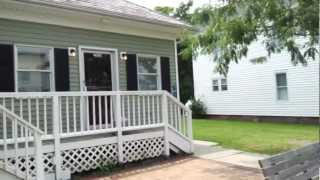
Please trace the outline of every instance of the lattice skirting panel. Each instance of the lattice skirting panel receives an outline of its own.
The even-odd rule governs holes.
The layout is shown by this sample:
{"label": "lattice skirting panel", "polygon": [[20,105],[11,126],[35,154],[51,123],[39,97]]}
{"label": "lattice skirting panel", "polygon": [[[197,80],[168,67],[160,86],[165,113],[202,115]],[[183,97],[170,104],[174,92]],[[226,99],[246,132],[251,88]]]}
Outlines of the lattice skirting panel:
{"label": "lattice skirting panel", "polygon": [[[118,144],[109,144],[90,147],[85,147],[81,148],[71,149],[61,151],[62,165],[62,170],[70,170],[71,173],[81,172],[96,169],[100,166],[118,162]],[[124,141],[123,146],[123,157],[124,163],[136,161],[160,156],[164,150],[164,137],[153,137],[155,138],[142,139],[138,140]],[[8,165],[14,169],[15,169],[16,163],[19,170],[19,174],[26,174],[26,167],[29,166],[29,171],[28,173],[30,177],[34,177],[36,173],[35,164],[35,160],[34,155],[30,155],[32,156],[28,156],[28,164],[25,156],[19,156],[17,160],[14,158],[8,158]],[[44,167],[45,174],[50,174],[55,172],[54,156],[54,152],[50,152],[48,153],[44,153],[43,157]]]}
{"label": "lattice skirting panel", "polygon": [[[29,178],[30,177],[35,177],[36,173],[36,167],[35,169],[36,162],[35,164],[35,159],[34,155],[28,155],[28,157],[24,156],[18,156],[18,158],[8,158],[8,162],[7,164],[10,169],[15,169],[16,165],[18,169],[18,174],[25,176],[27,175],[27,166],[29,170],[28,173]],[[54,172],[54,162],[53,164],[54,153],[46,153],[43,155],[44,169],[45,173],[49,174]],[[1,160],[2,162],[4,161],[2,160]]]}
{"label": "lattice skirting panel", "polygon": [[124,142],[123,147],[123,152],[124,162],[129,162],[146,159],[148,158],[152,158],[160,156],[163,153],[164,149],[164,138],[162,137],[154,137],[156,138],[142,139],[143,140],[128,141]]}
{"label": "lattice skirting panel", "polygon": [[87,171],[93,169],[95,169],[103,165],[109,164],[112,163],[116,163],[118,160],[118,151],[117,144],[109,144],[107,145],[102,145],[98,146],[81,148],[62,151],[61,155],[62,159],[62,169],[67,169],[71,171],[71,173]]}

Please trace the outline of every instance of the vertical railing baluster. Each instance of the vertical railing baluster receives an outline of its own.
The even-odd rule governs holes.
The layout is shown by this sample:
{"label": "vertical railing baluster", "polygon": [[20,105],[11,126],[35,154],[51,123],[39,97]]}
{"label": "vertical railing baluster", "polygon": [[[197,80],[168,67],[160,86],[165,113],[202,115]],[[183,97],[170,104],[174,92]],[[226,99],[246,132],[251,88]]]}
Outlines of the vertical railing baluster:
{"label": "vertical railing baluster", "polygon": [[[14,98],[11,98],[11,110],[14,114],[15,112],[15,107],[14,102]],[[11,131],[12,129],[12,139],[13,137],[14,133],[13,135],[14,129],[13,125],[14,126],[12,121]]]}
{"label": "vertical railing baluster", "polygon": [[160,123],[161,123],[160,116],[160,109],[161,111],[160,100],[161,96],[157,96],[157,122]]}
{"label": "vertical railing baluster", "polygon": [[113,98],[114,97],[110,96],[110,114],[111,128],[115,128],[114,122],[114,118],[113,103]]}
{"label": "vertical railing baluster", "polygon": [[43,99],[43,103],[44,111],[43,109],[44,113],[43,111],[44,117],[44,132],[46,136],[48,134],[48,130],[47,123],[48,125],[47,118],[47,99],[45,96]]}
{"label": "vertical railing baluster", "polygon": [[28,98],[28,120],[30,124],[32,124],[32,120],[31,107],[31,100],[32,99]]}
{"label": "vertical railing baluster", "polygon": [[3,139],[4,155],[4,162],[7,167],[7,115],[4,111],[2,114],[3,118]]}
{"label": "vertical railing baluster", "polygon": [[128,122],[127,123],[129,128],[131,125],[131,115],[130,100],[130,95],[127,95],[127,120]]}
{"label": "vertical railing baluster", "polygon": [[69,107],[69,98],[67,95],[65,98],[66,107],[65,114],[66,112],[66,117],[67,129],[67,133],[71,132],[70,131],[70,117],[69,112],[70,114]]}
{"label": "vertical railing baluster", "polygon": [[58,108],[59,108],[57,112],[59,113],[59,117],[57,118],[59,123],[58,130],[59,128],[60,133],[63,133],[64,126],[63,125],[63,113],[62,115],[63,109],[63,105],[62,107],[63,101],[62,103],[63,98],[62,96],[60,97],[54,97],[53,101],[54,99],[54,101],[58,101]]}
{"label": "vertical railing baluster", "polygon": [[148,114],[147,112],[148,117],[147,115],[148,119],[148,123],[146,124],[150,125],[151,123],[150,109],[150,97],[148,94],[147,99],[147,104],[148,110],[147,108]]}
{"label": "vertical railing baluster", "polygon": [[89,100],[89,96],[86,96],[86,122],[87,130],[90,130],[90,116],[89,115],[90,111],[89,102],[90,104]]}
{"label": "vertical railing baluster", "polygon": [[109,117],[108,119],[109,114],[108,107],[108,96],[104,96],[105,101],[104,99],[105,109],[105,129],[108,129],[108,123]]}
{"label": "vertical railing baluster", "polygon": [[142,125],[141,112],[141,102],[140,104],[141,100],[141,96],[139,94],[137,97],[138,107],[137,105],[138,111],[138,119],[137,123],[140,127]]}
{"label": "vertical railing baluster", "polygon": [[96,130],[96,103],[95,102],[96,96],[92,96],[92,109],[93,123],[93,129]]}
{"label": "vertical railing baluster", "polygon": [[81,95],[79,99],[80,107],[79,113],[80,115],[80,130],[81,132],[84,131],[84,116],[85,112],[84,107],[84,103],[85,103],[83,95]]}
{"label": "vertical railing baluster", "polygon": [[146,110],[145,107],[146,109],[145,104],[145,97],[143,94],[142,98],[143,102],[143,125],[146,125]]}
{"label": "vertical railing baluster", "polygon": [[136,107],[135,101],[136,97],[135,95],[132,95],[132,104],[133,110],[132,108],[133,116],[132,114],[133,118],[133,126],[136,126],[136,111],[135,113],[136,109],[135,107]]}
{"label": "vertical railing baluster", "polygon": [[13,120],[14,124],[14,131],[15,129],[14,133],[14,137],[12,138],[14,138],[14,142],[15,156],[15,162],[14,166],[15,164],[15,170],[17,174],[18,168],[18,124],[17,119],[15,119]]}
{"label": "vertical railing baluster", "polygon": [[[23,110],[23,100],[21,99],[19,100],[20,108],[20,116],[23,120],[24,119]],[[21,126],[20,132],[20,136],[23,137],[23,130]]]}
{"label": "vertical railing baluster", "polygon": [[98,96],[98,104],[99,118],[99,129],[102,129],[102,111],[101,102],[102,104],[101,100],[101,96]]}
{"label": "vertical railing baluster", "polygon": [[156,120],[155,116],[156,118],[155,113],[156,112],[155,109],[156,109],[155,106],[156,106],[155,103],[154,98],[154,94],[152,97],[152,123],[157,124],[156,121]]}
{"label": "vertical railing baluster", "polygon": [[76,132],[77,132],[77,116],[76,112],[77,114],[76,107],[76,98],[74,95],[72,98],[72,102],[73,106],[72,104],[73,108],[73,131]]}
{"label": "vertical railing baluster", "polygon": [[[121,117],[123,118],[120,119],[122,126],[126,126],[125,123],[124,119],[125,121],[125,107],[124,109],[125,105],[125,95],[124,95],[122,96],[121,97],[121,108],[122,106],[121,110],[122,108],[121,113]],[[117,122],[117,119],[116,120]]]}
{"label": "vertical railing baluster", "polygon": [[39,100],[40,99],[36,98],[36,127],[39,128],[40,128],[39,114]]}

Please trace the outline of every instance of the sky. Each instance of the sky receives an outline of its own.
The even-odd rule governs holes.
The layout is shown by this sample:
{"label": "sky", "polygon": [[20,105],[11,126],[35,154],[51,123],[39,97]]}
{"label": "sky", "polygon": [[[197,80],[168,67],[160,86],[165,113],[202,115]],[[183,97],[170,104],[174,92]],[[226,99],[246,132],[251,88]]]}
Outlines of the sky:
{"label": "sky", "polygon": [[[127,0],[133,2],[140,5],[144,6],[150,9],[154,9],[157,6],[163,6],[178,7],[181,2],[188,2],[188,0]],[[211,1],[211,3],[215,3],[213,2],[217,0],[195,0],[194,1],[194,7],[200,7],[204,4],[208,4]]]}

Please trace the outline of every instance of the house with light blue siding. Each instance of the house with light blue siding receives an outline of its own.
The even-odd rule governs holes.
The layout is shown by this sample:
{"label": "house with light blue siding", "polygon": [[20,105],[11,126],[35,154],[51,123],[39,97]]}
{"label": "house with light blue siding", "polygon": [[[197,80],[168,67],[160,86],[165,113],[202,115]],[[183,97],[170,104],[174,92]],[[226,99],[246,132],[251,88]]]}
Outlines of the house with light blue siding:
{"label": "house with light blue siding", "polygon": [[191,27],[185,23],[124,0],[2,0],[0,4],[0,179],[10,177],[18,179],[69,179],[72,174],[90,170],[109,164],[131,162],[161,156],[169,156],[171,151],[189,153],[193,152],[191,114],[189,109],[179,102],[179,87],[177,55],[177,39],[182,31]]}

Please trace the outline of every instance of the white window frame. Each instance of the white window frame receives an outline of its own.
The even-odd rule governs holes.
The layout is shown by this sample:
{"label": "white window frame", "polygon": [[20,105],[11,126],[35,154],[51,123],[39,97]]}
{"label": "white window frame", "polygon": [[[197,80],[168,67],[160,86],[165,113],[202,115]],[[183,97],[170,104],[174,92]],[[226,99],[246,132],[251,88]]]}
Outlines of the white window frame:
{"label": "white window frame", "polygon": [[[289,101],[289,90],[288,79],[288,75],[287,71],[278,71],[274,73],[275,84],[276,98],[275,96],[276,100],[276,101],[280,102],[284,102]],[[278,86],[277,83],[277,75],[279,74],[286,74],[286,86]],[[279,99],[278,96],[278,91],[279,93],[278,89],[280,88],[283,88],[286,87],[287,93],[287,99]]]}
{"label": "white window frame", "polygon": [[[50,81],[50,92],[55,91],[55,81],[54,62],[54,52],[53,54],[54,48],[50,46],[35,45],[21,44],[14,44],[14,70],[15,88],[15,92],[19,92],[18,83],[18,72],[46,72],[50,73],[49,77]],[[18,66],[18,48],[20,47],[24,47],[41,48],[45,48],[49,49],[49,70],[41,70],[23,69],[19,69]]]}
{"label": "white window frame", "polygon": [[[161,80],[162,82],[161,75],[161,69],[160,60],[160,56],[147,54],[137,54],[137,61],[136,65],[137,71],[137,80],[138,90],[141,91],[143,90],[140,90],[139,75],[156,75],[157,77],[157,90],[161,90],[162,88]],[[140,73],[139,70],[139,59],[140,57],[149,58],[155,58],[157,62],[157,73]]]}
{"label": "white window frame", "polygon": [[[221,91],[228,91],[228,81],[227,78],[221,78],[220,80],[220,84],[221,88],[220,86],[221,90]],[[226,82],[224,85],[222,82],[223,79],[227,81]],[[226,86],[227,88],[226,90],[223,89],[222,86]]]}
{"label": "white window frame", "polygon": [[[211,83],[212,83],[211,87],[213,92],[219,92],[220,90],[219,79],[212,79]],[[213,82],[216,81],[217,83],[217,85],[215,85],[219,88],[216,90],[214,90],[214,86]]]}

